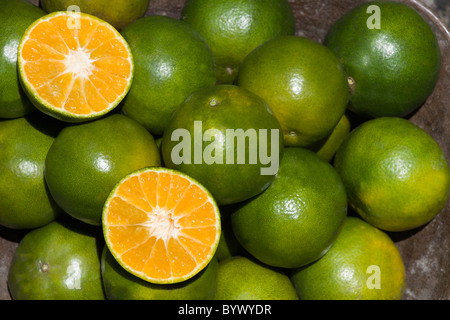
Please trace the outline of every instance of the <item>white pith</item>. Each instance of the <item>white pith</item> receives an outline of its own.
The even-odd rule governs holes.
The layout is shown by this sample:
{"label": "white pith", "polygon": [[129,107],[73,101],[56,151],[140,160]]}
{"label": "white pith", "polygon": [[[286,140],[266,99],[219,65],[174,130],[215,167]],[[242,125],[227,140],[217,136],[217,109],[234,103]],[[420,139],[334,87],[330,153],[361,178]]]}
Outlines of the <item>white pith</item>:
{"label": "white pith", "polygon": [[75,78],[81,77],[82,78],[87,78],[91,75],[94,68],[93,61],[90,56],[90,52],[82,47],[77,50],[71,50],[64,61],[65,66],[66,68],[66,72],[72,73]]}
{"label": "white pith", "polygon": [[163,209],[159,208],[155,208],[155,209],[149,216],[149,220],[141,225],[148,229],[149,235],[151,237],[163,240],[165,244],[172,238],[177,238],[179,233],[181,229],[177,219],[173,217],[170,213]]}

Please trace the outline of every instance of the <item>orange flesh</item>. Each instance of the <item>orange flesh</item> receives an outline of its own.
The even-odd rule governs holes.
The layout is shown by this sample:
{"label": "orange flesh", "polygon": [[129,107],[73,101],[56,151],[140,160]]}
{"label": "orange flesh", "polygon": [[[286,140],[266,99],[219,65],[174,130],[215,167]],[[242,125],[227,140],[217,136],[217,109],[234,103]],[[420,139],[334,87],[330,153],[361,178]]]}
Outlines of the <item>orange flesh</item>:
{"label": "orange flesh", "polygon": [[170,172],[158,171],[146,171],[125,180],[116,190],[115,194],[111,197],[106,214],[106,222],[107,228],[105,233],[110,245],[110,249],[122,263],[135,272],[141,274],[147,279],[167,280],[185,277],[195,271],[199,265],[203,265],[210,259],[220,235],[216,207],[211,201],[210,196],[198,186],[182,176]]}
{"label": "orange flesh", "polygon": [[23,45],[21,53],[26,80],[32,87],[41,100],[45,101],[53,107],[78,115],[87,115],[100,112],[108,108],[121,96],[126,92],[132,73],[132,65],[129,52],[126,45],[109,26],[89,17],[83,16],[78,16],[79,28],[73,27],[74,18],[67,14],[60,14],[39,22],[30,32]]}

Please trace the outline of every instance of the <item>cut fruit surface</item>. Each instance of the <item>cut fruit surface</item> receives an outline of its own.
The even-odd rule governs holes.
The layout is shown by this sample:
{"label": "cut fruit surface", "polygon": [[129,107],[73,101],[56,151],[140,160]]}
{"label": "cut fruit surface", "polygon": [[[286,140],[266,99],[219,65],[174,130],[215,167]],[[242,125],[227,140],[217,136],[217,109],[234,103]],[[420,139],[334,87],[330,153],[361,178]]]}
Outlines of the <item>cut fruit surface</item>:
{"label": "cut fruit surface", "polygon": [[214,255],[219,241],[221,231],[219,210],[214,199],[206,189],[192,178],[177,171],[159,167],[152,167],[139,170],[127,176],[114,188],[105,204],[103,214],[103,232],[109,249],[117,261],[128,271],[138,277],[152,283],[176,283],[189,279],[206,267]]}
{"label": "cut fruit surface", "polygon": [[129,91],[134,72],[132,55],[128,45],[119,32],[106,22],[95,17],[84,13],[56,12],[43,17],[34,22],[26,31],[19,46],[18,55],[19,78],[25,91],[35,106],[43,112],[63,121],[72,122],[79,122],[95,119],[107,113],[116,107]]}

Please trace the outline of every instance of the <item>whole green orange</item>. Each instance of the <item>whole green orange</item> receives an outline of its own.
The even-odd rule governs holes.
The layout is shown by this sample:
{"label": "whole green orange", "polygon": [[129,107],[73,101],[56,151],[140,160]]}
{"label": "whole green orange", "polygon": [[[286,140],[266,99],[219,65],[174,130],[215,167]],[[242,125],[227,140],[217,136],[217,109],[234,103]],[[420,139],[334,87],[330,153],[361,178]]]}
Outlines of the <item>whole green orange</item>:
{"label": "whole green orange", "polygon": [[420,14],[411,7],[405,4],[391,1],[368,1],[349,11],[338,20],[329,30],[324,43],[328,47],[339,56],[350,79],[353,93],[350,100],[349,108],[355,113],[370,117],[391,116],[404,116],[421,106],[432,92],[438,79],[441,65],[440,48],[433,30]]}
{"label": "whole green orange", "polygon": [[161,146],[163,159],[165,166],[181,171],[195,178],[209,190],[220,206],[244,201],[260,193],[268,187],[277,173],[283,150],[283,139],[279,123],[266,103],[258,96],[242,88],[232,85],[218,85],[214,87],[198,90],[191,95],[175,111],[164,134]]}
{"label": "whole green orange", "polygon": [[78,6],[81,12],[93,15],[109,23],[119,30],[135,20],[144,16],[149,6],[150,0],[135,0],[131,1],[127,0],[94,0],[96,1],[88,0],[41,0],[40,2],[43,8],[47,13],[70,10],[70,6]]}
{"label": "whole green orange", "polygon": [[166,127],[173,112],[190,94],[201,88],[215,86],[215,66],[213,54],[208,46],[198,32],[185,22],[174,18],[163,16],[147,16],[132,23],[123,29],[121,33],[130,46],[133,55],[135,72],[132,86],[122,104],[122,112],[140,123],[154,135],[161,135]]}
{"label": "whole green orange", "polygon": [[231,217],[233,231],[238,241],[249,253],[262,262],[271,266],[287,268],[296,268],[312,262],[322,257],[333,244],[337,237],[347,213],[347,198],[343,182],[331,164],[323,160],[316,154],[309,150],[301,148],[286,148],[281,162],[280,169],[274,181],[263,193],[239,205]]}
{"label": "whole green orange", "polygon": [[119,181],[128,174],[144,167],[160,165],[160,154],[153,137],[145,128],[135,121],[121,114],[114,114],[94,121],[65,127],[57,136],[47,155],[45,163],[45,178],[51,194],[59,206],[70,215],[90,224],[100,225],[103,206],[110,192]]}
{"label": "whole green orange", "polygon": [[249,0],[187,0],[183,8],[182,19],[194,27],[203,37],[213,52],[217,66],[217,81],[221,84],[232,84],[243,60],[254,48],[271,39],[283,35],[293,35],[295,31],[295,21],[292,9],[287,0],[261,0],[257,1]]}
{"label": "whole green orange", "polygon": [[12,298],[16,300],[105,300],[104,296],[100,268],[100,254],[104,243],[99,229],[76,220],[66,215],[62,215],[59,219],[39,228],[33,230],[26,234],[19,244],[13,257],[8,274],[8,285]]}
{"label": "whole green orange", "polygon": [[24,117],[0,121],[0,224],[13,229],[28,229],[42,226],[54,220],[59,214],[60,210],[48,191],[44,176],[44,166],[47,153],[62,126],[57,121],[38,112],[35,112]]}
{"label": "whole green orange", "polygon": [[219,262],[218,279],[217,288],[214,299],[217,300],[299,300],[294,287],[288,276],[280,271],[248,258],[239,256],[235,256]]}
{"label": "whole green orange", "polygon": [[10,0],[8,1],[0,1],[0,102],[0,118],[15,118],[23,116],[35,110],[32,104],[28,99],[21,87],[17,75],[17,52],[21,38],[30,24],[46,14],[43,10],[25,0]]}
{"label": "whole green orange", "polygon": [[260,96],[267,102],[282,126],[285,144],[287,146],[308,147],[329,135],[343,116],[347,106],[349,94],[349,88],[346,75],[340,62],[334,53],[329,49],[321,44],[304,37],[296,36],[281,36],[263,43],[249,54],[242,63],[236,80],[236,84]]}
{"label": "whole green orange", "polygon": [[334,166],[341,176],[346,188],[350,205],[367,221],[377,227],[389,231],[402,231],[416,228],[425,224],[434,218],[446,205],[449,193],[450,183],[450,171],[448,162],[439,144],[425,131],[406,119],[395,117],[382,117],[367,121],[353,130],[343,143],[337,152],[334,161]]}
{"label": "whole green orange", "polygon": [[405,269],[402,257],[395,244],[387,234],[362,220],[356,217],[348,217],[345,221],[342,229],[334,244],[323,258],[303,268],[293,270],[291,279],[295,286],[300,299],[305,300],[400,300],[405,290]]}
{"label": "whole green orange", "polygon": [[106,296],[110,300],[209,300],[213,298],[215,293],[217,284],[218,262],[216,258],[213,258],[208,265],[199,273],[192,278],[176,284],[154,284],[138,278],[127,271],[117,262],[105,245],[101,262],[102,278]]}

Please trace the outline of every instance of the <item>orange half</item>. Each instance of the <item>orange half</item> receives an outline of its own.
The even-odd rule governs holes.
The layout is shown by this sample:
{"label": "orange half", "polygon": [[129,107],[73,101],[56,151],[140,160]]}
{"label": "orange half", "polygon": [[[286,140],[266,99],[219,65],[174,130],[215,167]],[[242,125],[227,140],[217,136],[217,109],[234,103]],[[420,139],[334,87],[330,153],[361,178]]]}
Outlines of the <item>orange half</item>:
{"label": "orange half", "polygon": [[107,246],[115,258],[124,269],[138,277],[152,283],[176,283],[189,279],[206,267],[214,255],[217,248],[221,233],[220,216],[216,202],[208,191],[201,185],[191,178],[177,171],[160,167],[153,167],[139,170],[126,177],[114,188],[104,206],[102,221],[104,235]]}
{"label": "orange half", "polygon": [[129,91],[132,81],[134,69],[131,51],[127,43],[115,28],[106,22],[89,14],[69,12],[57,12],[42,17],[29,26],[22,39],[18,51],[18,58],[19,78],[23,88],[34,105],[40,110],[60,120],[71,122],[80,122],[95,119],[107,113],[116,107]]}

